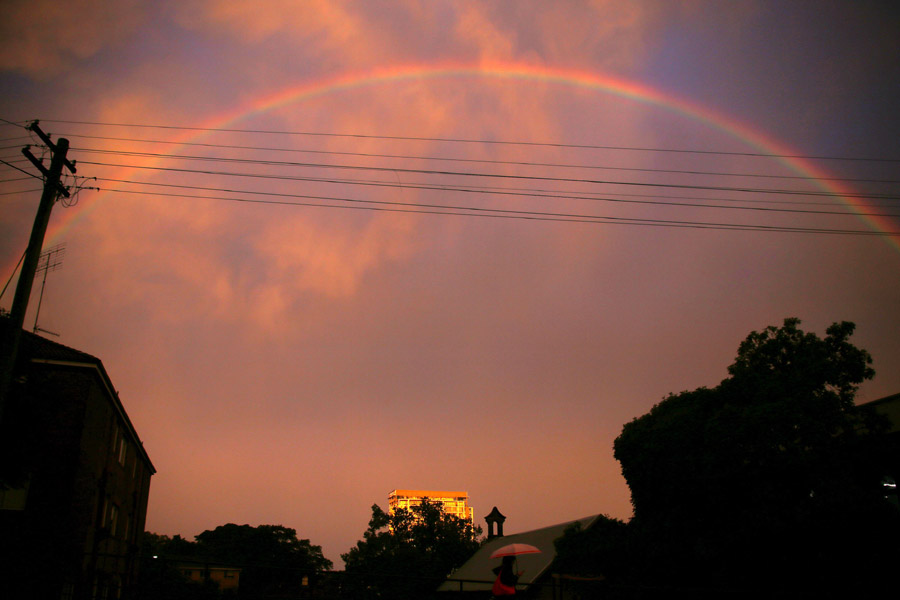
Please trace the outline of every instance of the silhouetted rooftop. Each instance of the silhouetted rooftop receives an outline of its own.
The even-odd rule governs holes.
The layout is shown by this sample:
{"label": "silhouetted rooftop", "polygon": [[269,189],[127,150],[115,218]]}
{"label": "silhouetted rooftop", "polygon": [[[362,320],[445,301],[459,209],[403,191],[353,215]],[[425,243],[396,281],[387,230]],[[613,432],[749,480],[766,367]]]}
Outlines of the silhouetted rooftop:
{"label": "silhouetted rooftop", "polygon": [[[490,590],[496,576],[493,572],[494,568],[500,565],[501,560],[489,558],[491,554],[498,549],[509,544],[520,543],[532,545],[542,550],[540,554],[525,554],[517,558],[518,568],[523,573],[518,582],[520,589],[536,582],[550,567],[556,556],[555,541],[564,535],[565,529],[579,522],[582,528],[587,530],[599,517],[596,515],[525,532],[497,537],[488,541],[467,561],[458,569],[439,587],[437,591],[460,591],[459,580],[465,580],[463,591]],[[470,581],[482,583],[470,583]]]}
{"label": "silhouetted rooftop", "polygon": [[[98,375],[109,392],[112,402],[130,431],[134,441],[150,468],[152,473],[156,472],[131,421],[120,400],[117,392],[101,360],[93,355],[80,351],[30,332],[22,330],[17,360],[19,365],[29,362],[88,367],[96,369]],[[0,340],[10,332],[10,318],[6,315],[0,315]]]}

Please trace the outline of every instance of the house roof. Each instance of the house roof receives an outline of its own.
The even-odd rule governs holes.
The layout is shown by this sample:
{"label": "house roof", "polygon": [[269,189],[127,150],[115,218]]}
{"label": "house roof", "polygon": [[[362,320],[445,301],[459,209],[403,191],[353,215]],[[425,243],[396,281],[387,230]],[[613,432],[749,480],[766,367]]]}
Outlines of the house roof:
{"label": "house roof", "polygon": [[[116,390],[100,359],[89,354],[50,340],[30,332],[22,330],[18,355],[19,365],[24,361],[51,366],[55,366],[93,369],[100,379],[109,396],[110,400],[125,426],[136,448],[150,469],[151,473],[156,473],[156,470],[123,406]],[[0,335],[5,336],[9,330],[10,320],[6,318],[0,318]]]}
{"label": "house roof", "polygon": [[198,568],[221,569],[231,570],[239,572],[243,570],[243,567],[237,566],[230,562],[225,561],[221,561],[211,557],[201,556],[175,555],[155,555],[151,558],[166,562],[180,568]]}
{"label": "house roof", "polygon": [[599,515],[587,517],[525,532],[497,537],[487,542],[465,563],[450,575],[446,581],[439,587],[437,591],[467,591],[490,590],[496,577],[492,570],[500,564],[500,559],[491,559],[490,555],[499,548],[512,543],[521,543],[533,545],[541,550],[541,554],[528,554],[517,557],[518,570],[523,572],[519,580],[519,586],[531,585],[547,572],[556,556],[555,541],[561,537],[567,528],[578,522],[584,530],[589,527],[597,520]]}
{"label": "house roof", "polygon": [[888,432],[894,433],[900,431],[900,393],[891,395],[860,405],[871,407],[877,412],[886,416],[891,420],[891,427]]}

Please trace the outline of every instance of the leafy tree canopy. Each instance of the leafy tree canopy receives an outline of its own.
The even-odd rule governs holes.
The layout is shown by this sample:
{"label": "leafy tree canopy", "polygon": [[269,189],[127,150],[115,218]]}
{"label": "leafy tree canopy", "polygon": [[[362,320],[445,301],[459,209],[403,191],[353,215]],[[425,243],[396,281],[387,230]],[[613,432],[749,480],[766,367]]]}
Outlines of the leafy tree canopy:
{"label": "leafy tree canopy", "polygon": [[625,425],[613,448],[631,490],[636,518],[660,516],[679,510],[707,512],[710,505],[723,500],[710,492],[717,489],[729,496],[728,509],[762,500],[802,503],[837,476],[848,475],[845,471],[835,471],[847,449],[859,436],[878,428],[872,417],[857,409],[852,401],[859,384],[874,375],[869,354],[848,342],[855,325],[845,322],[830,326],[824,339],[799,330],[799,319],[786,319],[783,326],[752,333],[741,343],[736,360],[728,369],[730,376],[714,389],[703,388],[671,395],[655,406],[649,413]]}
{"label": "leafy tree canopy", "polygon": [[255,527],[248,525],[227,524],[203,532],[196,537],[200,552],[215,558],[233,561],[242,565],[292,569],[305,572],[308,576],[331,568],[333,563],[323,556],[320,546],[312,545],[308,539],[298,539],[296,530],[279,525],[262,525]]}
{"label": "leafy tree canopy", "polygon": [[[884,425],[873,415],[854,405],[854,397],[860,383],[874,376],[871,355],[848,342],[855,325],[845,322],[832,324],[824,339],[799,329],[800,320],[791,317],[782,326],[751,333],[739,346],[737,358],[728,370],[730,376],[713,389],[701,388],[668,396],[645,415],[625,425],[613,448],[631,490],[635,516],[633,524],[656,545],[642,549],[648,561],[666,565],[669,575],[699,569],[701,564],[708,574],[717,568],[734,582],[735,573],[769,574],[793,566],[831,563],[846,555],[845,545],[863,543],[862,532],[876,526],[875,515],[882,515],[885,507],[878,495],[877,437]],[[832,553],[828,562],[812,558]]]}
{"label": "leafy tree canopy", "polygon": [[145,532],[142,537],[142,554],[138,581],[134,596],[140,600],[156,600],[163,597],[169,600],[193,600],[214,599],[220,596],[217,586],[190,581],[177,568],[179,560],[190,559],[197,555],[197,544],[178,535],[171,537],[150,532]]}
{"label": "leafy tree canopy", "polygon": [[[196,542],[191,542],[177,535],[171,538],[145,532],[144,549],[145,559],[155,555],[160,557],[157,563],[171,566],[179,559],[190,558],[240,568],[240,598],[261,598],[276,595],[296,595],[300,593],[303,577],[311,578],[332,567],[332,563],[323,556],[320,546],[312,545],[308,539],[298,539],[296,530],[279,525],[262,525],[255,527],[248,525],[226,524],[204,532],[196,536]],[[153,571],[157,575],[171,578],[171,574]],[[157,583],[147,581],[148,587]]]}
{"label": "leafy tree canopy", "polygon": [[601,514],[588,530],[581,527],[580,522],[576,522],[565,531],[563,536],[554,542],[557,555],[554,567],[557,572],[569,575],[592,577],[602,576],[612,581],[621,580],[628,569],[629,556],[623,551],[626,546],[627,523]]}
{"label": "leafy tree canopy", "polygon": [[342,556],[350,584],[359,586],[359,597],[398,598],[414,598],[432,592],[450,572],[464,563],[480,546],[481,529],[468,521],[444,512],[440,505],[426,502],[409,510],[400,509],[391,514],[385,512],[377,504],[372,506],[372,515],[363,539]]}
{"label": "leafy tree canopy", "polygon": [[262,525],[255,527],[248,525],[227,524],[203,532],[196,537],[200,553],[224,562],[230,562],[242,568],[240,586],[241,598],[266,597],[275,594],[299,593],[304,575],[308,578],[330,568],[333,564],[323,556],[320,546],[312,545],[308,539],[298,539],[295,529],[274,525]]}

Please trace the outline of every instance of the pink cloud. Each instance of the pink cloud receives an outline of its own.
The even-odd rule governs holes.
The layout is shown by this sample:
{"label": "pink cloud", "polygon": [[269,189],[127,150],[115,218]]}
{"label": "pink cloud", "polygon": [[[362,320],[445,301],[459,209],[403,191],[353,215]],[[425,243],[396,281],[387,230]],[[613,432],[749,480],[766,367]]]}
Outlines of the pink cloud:
{"label": "pink cloud", "polygon": [[113,2],[102,0],[74,0],[63,2],[56,0],[7,0],[0,5],[0,39],[4,40],[0,48],[0,69],[12,70],[43,79],[56,75],[80,61],[93,56],[124,41],[144,18],[143,4],[137,0],[124,0]]}

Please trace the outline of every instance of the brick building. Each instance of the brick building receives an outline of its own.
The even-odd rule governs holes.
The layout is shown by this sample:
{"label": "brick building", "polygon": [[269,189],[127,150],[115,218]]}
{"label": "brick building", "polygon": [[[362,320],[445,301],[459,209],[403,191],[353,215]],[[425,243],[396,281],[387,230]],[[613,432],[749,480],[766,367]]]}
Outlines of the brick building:
{"label": "brick building", "polygon": [[[146,518],[150,479],[155,470],[100,359],[35,335],[23,332],[15,375],[0,430],[0,598],[30,597],[69,600],[126,598],[136,579],[140,543]],[[7,335],[8,319],[0,318],[0,334]]]}

